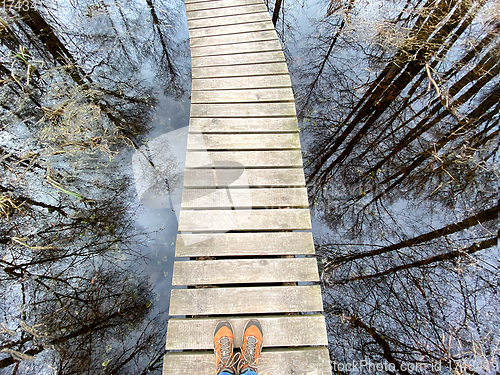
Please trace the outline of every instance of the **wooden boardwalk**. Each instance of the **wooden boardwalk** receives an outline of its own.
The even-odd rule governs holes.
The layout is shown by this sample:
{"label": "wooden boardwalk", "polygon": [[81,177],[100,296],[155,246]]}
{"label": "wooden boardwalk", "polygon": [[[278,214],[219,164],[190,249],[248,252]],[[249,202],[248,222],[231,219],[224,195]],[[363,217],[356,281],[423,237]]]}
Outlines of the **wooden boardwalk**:
{"label": "wooden boardwalk", "polygon": [[259,375],[312,374],[331,374],[321,294],[312,236],[292,88],[284,56],[263,0],[186,0],[192,59],[192,99],[183,194],[175,256],[180,259],[174,265],[170,310],[164,365],[164,374],[202,375],[215,373],[215,358],[213,352],[213,331],[217,321],[229,318],[235,329],[235,346],[241,345],[242,329],[246,320],[252,317],[261,320],[264,332],[264,348],[259,364]]}

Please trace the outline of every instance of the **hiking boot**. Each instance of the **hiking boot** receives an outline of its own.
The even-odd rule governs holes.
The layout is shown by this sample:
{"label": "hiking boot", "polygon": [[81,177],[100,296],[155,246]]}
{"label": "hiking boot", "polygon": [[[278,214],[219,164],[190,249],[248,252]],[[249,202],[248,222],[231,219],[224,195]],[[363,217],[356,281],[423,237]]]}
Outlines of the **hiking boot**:
{"label": "hiking boot", "polygon": [[252,319],[247,322],[244,329],[242,346],[241,349],[241,357],[239,361],[238,368],[240,374],[243,374],[249,370],[252,370],[257,373],[258,359],[262,348],[263,340],[263,333],[262,328],[258,320]]}
{"label": "hiking boot", "polygon": [[236,364],[237,360],[233,356],[233,342],[234,340],[232,324],[228,321],[221,321],[216,326],[214,334],[214,348],[216,359],[216,374],[220,374],[222,372],[226,372],[232,374],[236,374]]}

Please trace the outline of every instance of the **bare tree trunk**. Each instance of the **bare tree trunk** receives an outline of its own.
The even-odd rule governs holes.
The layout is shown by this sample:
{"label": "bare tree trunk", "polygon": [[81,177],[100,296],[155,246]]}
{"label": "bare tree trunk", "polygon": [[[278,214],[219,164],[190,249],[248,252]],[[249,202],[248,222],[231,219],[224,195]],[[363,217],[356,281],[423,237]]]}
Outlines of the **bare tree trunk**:
{"label": "bare tree trunk", "polygon": [[279,17],[279,13],[281,8],[282,0],[276,0],[274,9],[273,14],[272,21],[274,26],[276,27],[277,21]]}
{"label": "bare tree trunk", "polygon": [[383,254],[407,247],[409,247],[426,242],[473,227],[481,223],[497,219],[500,206],[496,204],[496,206],[469,217],[460,222],[451,224],[444,227],[421,235],[401,242],[380,248],[367,252],[360,253],[342,257],[331,263],[333,264],[337,264],[350,262],[355,260]]}
{"label": "bare tree trunk", "polygon": [[77,67],[76,61],[67,49],[51,27],[38,12],[31,8],[27,11],[19,11],[19,13],[26,24],[47,48],[54,58],[56,62],[65,68],[75,82],[81,85],[86,85],[86,79],[88,83],[92,81],[85,75],[81,69]]}
{"label": "bare tree trunk", "polygon": [[384,271],[373,274],[354,277],[343,282],[357,281],[370,278],[374,278],[386,276],[392,273],[413,268],[426,266],[434,263],[453,260],[459,257],[472,254],[482,250],[497,246],[498,242],[498,237],[493,237],[472,245],[466,249],[462,250],[453,251],[443,254],[438,255],[415,262],[404,264],[394,267],[392,267]]}
{"label": "bare tree trunk", "polygon": [[383,352],[383,356],[389,363],[394,364],[399,374],[410,375],[409,372],[402,369],[401,362],[396,359],[393,352],[390,347],[389,343],[382,334],[378,333],[376,329],[368,325],[355,316],[351,316],[350,321],[351,325],[356,328],[360,328],[366,333],[371,336],[372,340],[381,348]]}

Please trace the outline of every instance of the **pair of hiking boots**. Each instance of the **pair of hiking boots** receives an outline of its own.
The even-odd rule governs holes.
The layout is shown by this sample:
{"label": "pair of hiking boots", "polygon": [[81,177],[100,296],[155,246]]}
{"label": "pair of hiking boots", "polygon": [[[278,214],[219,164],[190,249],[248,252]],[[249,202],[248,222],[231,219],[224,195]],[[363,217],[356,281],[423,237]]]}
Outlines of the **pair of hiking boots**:
{"label": "pair of hiking boots", "polygon": [[217,369],[216,374],[227,373],[234,375],[240,374],[244,374],[248,371],[257,373],[257,369],[258,359],[261,351],[263,340],[263,335],[262,328],[258,320],[252,319],[247,322],[244,329],[241,353],[234,354],[233,349],[234,336],[233,331],[233,327],[229,321],[223,321],[218,323],[215,329],[214,336],[214,347],[216,358],[216,363]]}

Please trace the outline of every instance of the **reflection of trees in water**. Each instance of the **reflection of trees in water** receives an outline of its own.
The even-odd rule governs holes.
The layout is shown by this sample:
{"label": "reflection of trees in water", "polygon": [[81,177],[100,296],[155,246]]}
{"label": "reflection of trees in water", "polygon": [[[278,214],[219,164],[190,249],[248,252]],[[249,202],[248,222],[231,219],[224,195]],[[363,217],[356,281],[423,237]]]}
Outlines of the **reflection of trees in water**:
{"label": "reflection of trees in water", "polygon": [[[150,317],[154,295],[146,277],[135,272],[131,265],[141,257],[135,251],[146,238],[135,230],[130,182],[110,168],[100,173],[94,173],[91,180],[85,180],[90,176],[67,176],[64,185],[57,183],[35,186],[30,189],[22,186],[23,182],[38,183],[46,171],[26,171],[22,182],[9,191],[9,196],[15,197],[18,207],[3,224],[4,233],[1,266],[1,280],[3,300],[3,325],[13,334],[3,335],[1,346],[9,356],[0,360],[1,367],[13,366],[23,371],[38,369],[49,364],[56,367],[58,373],[80,373],[87,369],[92,373],[111,373],[118,368],[139,370],[147,367],[148,363],[157,361],[162,349],[165,321]],[[18,361],[43,353],[41,357],[46,363]],[[54,171],[51,181],[62,180],[62,173]],[[3,172],[9,176],[12,172],[7,167],[11,165],[4,165]],[[20,192],[37,198],[25,199]],[[57,353],[51,364],[50,354]],[[39,198],[43,205],[36,204]]]}
{"label": "reflection of trees in water", "polygon": [[[2,80],[0,95],[2,125],[0,129],[0,208],[1,226],[0,279],[2,302],[0,324],[0,367],[7,373],[130,373],[137,374],[161,370],[166,315],[153,315],[154,294],[147,277],[136,272],[133,266],[142,257],[136,251],[148,237],[135,229],[136,196],[118,156],[129,146],[140,145],[148,131],[156,102],[153,96],[161,90],[179,96],[184,92],[185,82],[179,62],[183,49],[173,42],[176,21],[169,9],[175,6],[162,2],[149,2],[129,4],[81,1],[62,9],[49,8],[2,12],[0,76]],[[144,67],[161,69],[155,77],[141,78]],[[146,22],[154,10],[156,19]]]}
{"label": "reflection of trees in water", "polygon": [[[370,358],[372,362],[387,361],[398,367],[407,362],[428,364],[439,363],[461,374],[461,361],[489,366],[500,359],[497,345],[500,341],[498,327],[498,262],[495,253],[498,237],[498,170],[495,166],[498,143],[500,89],[499,67],[500,29],[498,7],[493,1],[429,1],[374,2],[373,6],[358,2],[330,2],[325,17],[318,25],[318,37],[310,39],[308,49],[316,51],[296,69],[303,74],[298,89],[301,116],[309,145],[307,171],[310,196],[332,233],[317,241],[323,265],[332,357],[336,361]],[[434,373],[425,367],[405,373],[420,374]],[[488,372],[476,366],[476,373]]]}

